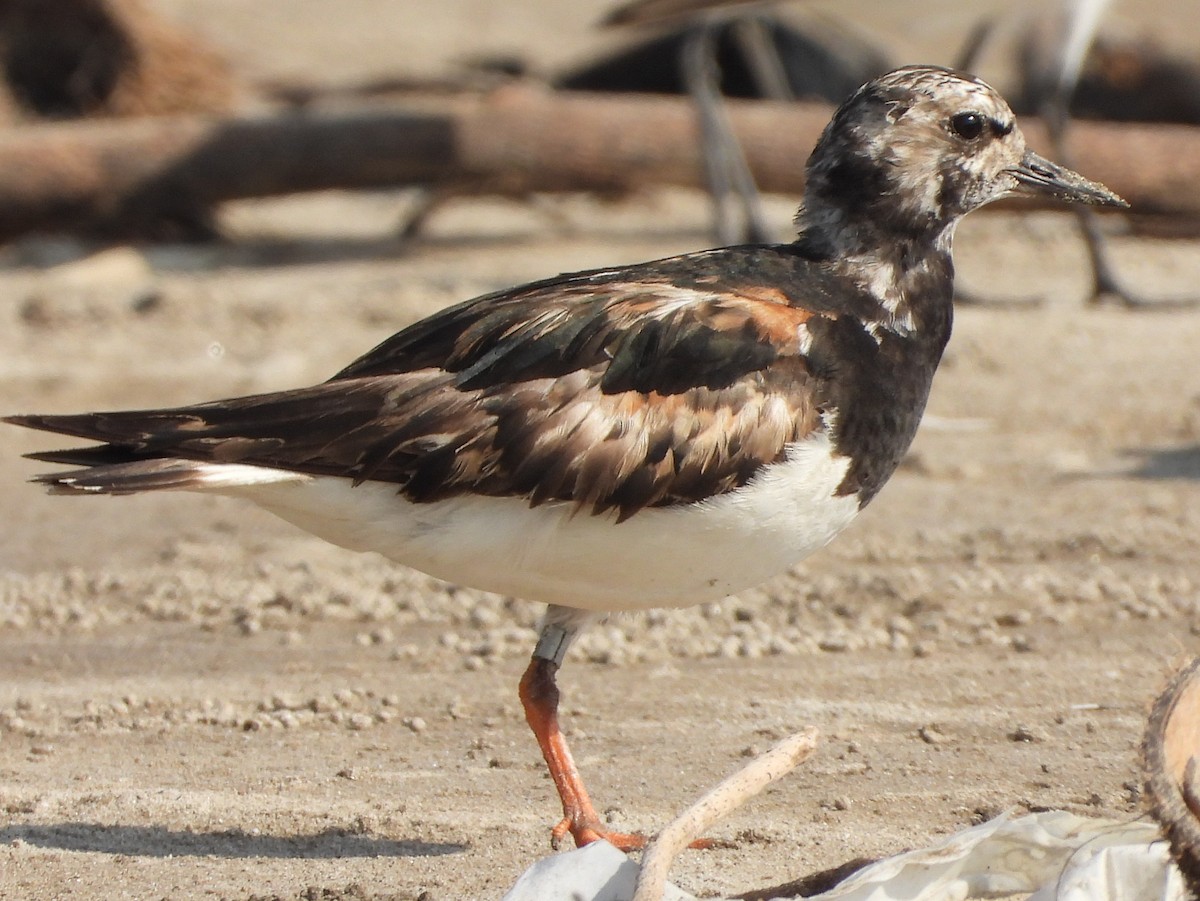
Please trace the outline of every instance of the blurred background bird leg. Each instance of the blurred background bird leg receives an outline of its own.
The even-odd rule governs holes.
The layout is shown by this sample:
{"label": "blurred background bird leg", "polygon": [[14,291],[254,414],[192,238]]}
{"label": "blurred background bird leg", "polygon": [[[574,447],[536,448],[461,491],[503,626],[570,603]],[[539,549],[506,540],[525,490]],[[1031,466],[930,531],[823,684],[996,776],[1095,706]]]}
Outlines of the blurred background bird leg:
{"label": "blurred background bird leg", "polygon": [[766,222],[758,190],[740,144],[735,135],[719,90],[719,73],[716,60],[716,24],[706,15],[692,27],[687,34],[680,61],[683,80],[696,107],[701,133],[701,147],[706,175],[714,206],[714,230],[719,243],[724,245],[748,242],[768,242],[774,238]]}
{"label": "blurred background bird leg", "polygon": [[[1086,58],[1095,38],[1101,20],[1112,0],[1068,0],[1069,7],[1066,34],[1059,47],[1056,78],[1041,100],[1040,111],[1048,130],[1056,158],[1068,166],[1072,166],[1072,156],[1068,151],[1065,140],[1070,114],[1070,103],[1080,79]],[[1165,300],[1148,300],[1139,296],[1121,282],[1115,271],[1107,239],[1101,227],[1100,218],[1094,211],[1081,205],[1072,205],[1071,210],[1078,223],[1087,248],[1092,276],[1092,284],[1087,302],[1093,306],[1116,302],[1128,308],[1178,308],[1199,305],[1200,298],[1176,298]]]}

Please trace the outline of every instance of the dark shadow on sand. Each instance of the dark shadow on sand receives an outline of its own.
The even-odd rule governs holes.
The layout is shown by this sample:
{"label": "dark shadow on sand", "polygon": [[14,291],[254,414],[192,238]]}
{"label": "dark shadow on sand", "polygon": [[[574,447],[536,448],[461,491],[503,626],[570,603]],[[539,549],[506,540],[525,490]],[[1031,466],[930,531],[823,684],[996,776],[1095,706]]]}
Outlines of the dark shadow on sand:
{"label": "dark shadow on sand", "polygon": [[1129,457],[1139,461],[1137,466],[1128,472],[1129,476],[1153,480],[1192,479],[1200,479],[1200,444],[1182,447],[1126,449],[1123,453]]}
{"label": "dark shadow on sand", "polygon": [[20,841],[39,847],[71,851],[154,857],[190,856],[195,857],[328,859],[382,857],[435,857],[461,853],[468,849],[466,844],[369,837],[331,829],[314,835],[286,836],[257,835],[236,830],[213,832],[174,831],[163,827],[110,825],[87,823],[61,823],[48,825],[12,825],[0,829],[0,845]]}

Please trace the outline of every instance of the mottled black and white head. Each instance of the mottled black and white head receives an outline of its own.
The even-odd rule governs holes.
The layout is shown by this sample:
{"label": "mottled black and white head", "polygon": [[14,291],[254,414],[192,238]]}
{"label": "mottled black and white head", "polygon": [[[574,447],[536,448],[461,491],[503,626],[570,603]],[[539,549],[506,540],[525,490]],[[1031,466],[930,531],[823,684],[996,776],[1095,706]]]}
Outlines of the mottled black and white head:
{"label": "mottled black and white head", "polygon": [[1008,103],[991,87],[973,75],[933,66],[911,66],[898,69],[866,84],[840,105],[808,161],[808,186],[798,222],[802,230],[833,251],[846,252],[870,237],[933,239],[950,233],[957,219],[986,203],[1014,195],[1047,195],[1069,202],[1124,206],[1124,202],[1109,190],[1028,150]]}

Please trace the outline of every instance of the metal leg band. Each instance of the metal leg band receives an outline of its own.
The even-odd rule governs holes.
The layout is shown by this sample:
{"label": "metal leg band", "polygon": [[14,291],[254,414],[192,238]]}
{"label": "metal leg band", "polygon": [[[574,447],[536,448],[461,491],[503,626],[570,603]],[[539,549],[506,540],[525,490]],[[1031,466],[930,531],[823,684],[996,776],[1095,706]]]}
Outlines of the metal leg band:
{"label": "metal leg band", "polygon": [[552,624],[546,624],[542,629],[532,655],[535,658],[542,659],[553,662],[557,667],[561,665],[574,633],[560,626]]}

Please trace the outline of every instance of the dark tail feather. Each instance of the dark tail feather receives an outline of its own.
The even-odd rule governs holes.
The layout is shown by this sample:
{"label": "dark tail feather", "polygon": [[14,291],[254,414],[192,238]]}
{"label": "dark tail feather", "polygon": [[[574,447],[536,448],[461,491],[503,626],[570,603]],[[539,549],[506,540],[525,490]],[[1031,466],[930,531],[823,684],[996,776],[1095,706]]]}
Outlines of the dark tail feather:
{"label": "dark tail feather", "polygon": [[[89,468],[36,476],[33,481],[47,486],[50,493],[64,495],[98,494],[123,495],[156,490],[197,490],[211,485],[211,480],[204,477],[212,468],[201,462],[172,458],[163,458],[93,466]],[[71,454],[73,460],[87,451],[66,452],[48,462],[69,462],[65,457]],[[30,455],[43,459],[56,456],[52,453],[44,456]]]}
{"label": "dark tail feather", "polygon": [[365,430],[376,442],[389,436],[387,416],[379,417],[393,406],[396,387],[393,380],[380,378],[328,383],[305,389],[248,396],[179,408],[66,414],[34,414],[0,417],[9,424],[98,442],[101,446],[40,451],[29,455],[32,459],[78,467],[93,467],[104,471],[85,478],[74,473],[47,476],[43,481],[55,490],[105,492],[197,487],[223,489],[301,477],[302,473],[343,475],[352,471],[361,452],[353,439]]}
{"label": "dark tail feather", "polygon": [[24,455],[27,459],[43,462],[88,467],[112,465],[133,462],[139,458],[127,449],[112,445],[84,448],[73,448],[29,453]]}
{"label": "dark tail feather", "polygon": [[[38,475],[32,481],[47,485],[52,494],[124,494],[159,488],[185,487],[185,483],[196,481],[195,464],[181,459],[142,459],[130,448],[115,444],[104,444],[98,446],[45,451],[26,454],[27,458],[43,462],[78,466],[86,469]],[[3,417],[3,421],[15,425],[87,439],[103,440],[102,416],[94,414],[71,415],[20,415]]]}
{"label": "dark tail feather", "polygon": [[81,414],[47,415],[16,415],[2,417],[2,421],[19,426],[99,441],[114,441],[114,437],[103,427],[108,417],[104,414],[86,413]]}

